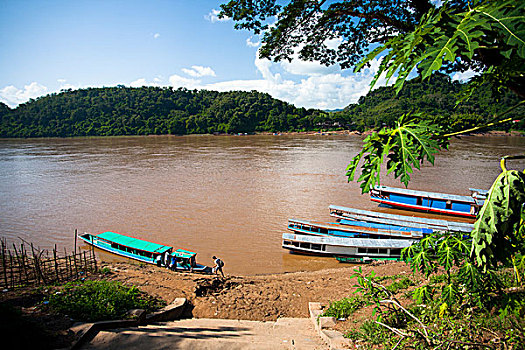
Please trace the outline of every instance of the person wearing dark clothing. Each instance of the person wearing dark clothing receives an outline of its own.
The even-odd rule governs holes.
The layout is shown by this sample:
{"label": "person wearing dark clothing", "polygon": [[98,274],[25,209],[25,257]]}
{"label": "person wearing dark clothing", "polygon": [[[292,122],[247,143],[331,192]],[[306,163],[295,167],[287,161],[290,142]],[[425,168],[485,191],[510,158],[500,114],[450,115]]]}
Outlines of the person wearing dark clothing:
{"label": "person wearing dark clothing", "polygon": [[217,276],[219,271],[224,279],[225,276],[222,269],[224,265],[224,262],[220,259],[215,256],[211,257],[214,261],[215,265],[212,270]]}

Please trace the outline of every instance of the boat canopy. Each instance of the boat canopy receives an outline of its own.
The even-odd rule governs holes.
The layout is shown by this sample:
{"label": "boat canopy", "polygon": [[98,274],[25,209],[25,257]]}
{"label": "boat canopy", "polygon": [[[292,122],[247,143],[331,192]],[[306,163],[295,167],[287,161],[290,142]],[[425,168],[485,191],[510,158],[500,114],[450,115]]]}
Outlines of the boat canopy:
{"label": "boat canopy", "polygon": [[385,192],[417,197],[438,199],[445,200],[449,200],[453,201],[471,203],[475,204],[476,200],[471,196],[466,196],[460,195],[439,193],[435,192],[431,192],[398,188],[377,185],[373,187],[375,191]]}
{"label": "boat canopy", "polygon": [[173,247],[150,242],[135,238],[127,236],[112,232],[107,231],[96,235],[96,237],[125,246],[131,248],[148,252],[152,253],[161,254],[172,249]]}
{"label": "boat canopy", "polygon": [[187,251],[182,249],[178,249],[172,253],[170,254],[173,256],[175,256],[181,258],[188,259],[196,255],[196,253],[195,252]]}

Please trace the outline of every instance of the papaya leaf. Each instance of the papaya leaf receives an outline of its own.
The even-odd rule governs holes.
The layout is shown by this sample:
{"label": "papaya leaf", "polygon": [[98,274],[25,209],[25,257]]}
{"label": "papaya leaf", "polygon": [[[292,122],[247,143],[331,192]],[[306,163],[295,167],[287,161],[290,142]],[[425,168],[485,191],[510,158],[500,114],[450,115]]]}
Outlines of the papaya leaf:
{"label": "papaya leaf", "polygon": [[[431,76],[433,72],[440,70],[446,64],[462,61],[473,61],[477,49],[494,47],[494,38],[498,38],[499,49],[510,61],[513,55],[525,58],[525,16],[525,2],[521,1],[507,0],[503,1],[473,1],[466,11],[460,12],[451,4],[447,2],[437,9],[433,9],[427,12],[413,31],[396,36],[374,50],[364,58],[357,66],[356,71],[380,56],[383,52],[387,52],[380,65],[371,85],[371,90],[381,75],[389,80],[395,76],[395,88],[398,93],[414,69],[418,69],[420,75],[425,79]],[[484,74],[492,76],[491,80],[497,80],[494,72],[488,67]],[[500,85],[505,86],[505,82],[500,80]]]}
{"label": "papaya leaf", "polygon": [[525,201],[525,174],[515,170],[506,170],[501,173],[492,185],[486,200],[478,215],[478,217],[471,234],[472,238],[471,257],[475,259],[477,263],[485,272],[491,267],[495,267],[499,261],[505,264],[510,264],[513,255],[523,249],[518,235],[518,231],[523,224],[521,221],[521,215]]}
{"label": "papaya leaf", "polygon": [[368,192],[380,181],[380,174],[383,163],[387,160],[387,174],[392,173],[407,187],[414,168],[419,169],[424,160],[434,163],[434,156],[440,150],[448,147],[448,138],[442,136],[444,132],[440,125],[429,121],[423,114],[418,113],[410,115],[403,115],[398,121],[395,129],[385,128],[365,138],[362,150],[352,160],[345,171],[349,181],[354,180],[357,169],[362,160],[361,174],[357,181],[361,183],[362,194]]}
{"label": "papaya leaf", "polygon": [[456,303],[458,298],[458,291],[457,287],[455,283],[451,283],[443,286],[441,293],[441,299],[446,303],[449,305],[452,305]]}
{"label": "papaya leaf", "polygon": [[434,296],[434,288],[427,284],[422,286],[415,289],[414,288],[413,295],[413,299],[419,304],[423,304],[432,301]]}

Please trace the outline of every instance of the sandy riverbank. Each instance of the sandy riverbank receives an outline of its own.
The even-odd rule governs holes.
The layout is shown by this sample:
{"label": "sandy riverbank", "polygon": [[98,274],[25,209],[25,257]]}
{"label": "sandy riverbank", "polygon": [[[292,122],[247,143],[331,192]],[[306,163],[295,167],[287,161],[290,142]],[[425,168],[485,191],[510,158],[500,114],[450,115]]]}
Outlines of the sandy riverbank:
{"label": "sandy riverbank", "polygon": [[[169,302],[178,297],[187,298],[193,307],[190,316],[201,318],[214,318],[273,321],[280,317],[308,317],[308,302],[315,301],[325,304],[352,295],[355,282],[351,277],[356,266],[323,270],[252,276],[231,276],[227,274],[225,279],[218,279],[214,277],[189,273],[177,273],[153,266],[144,266],[119,263],[105,266],[112,272],[103,277],[109,279],[119,281],[127,285],[135,285],[141,290]],[[384,263],[362,266],[364,271],[374,270],[378,276],[411,274],[409,267],[403,262]]]}

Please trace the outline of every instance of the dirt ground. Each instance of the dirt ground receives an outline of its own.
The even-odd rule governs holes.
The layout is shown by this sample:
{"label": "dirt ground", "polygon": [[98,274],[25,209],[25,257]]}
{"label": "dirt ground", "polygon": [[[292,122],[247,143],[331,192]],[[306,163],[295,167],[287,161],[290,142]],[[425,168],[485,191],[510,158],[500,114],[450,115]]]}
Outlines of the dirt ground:
{"label": "dirt ground", "polygon": [[[183,297],[188,300],[190,306],[185,317],[262,321],[276,321],[279,317],[308,318],[308,302],[320,302],[325,305],[353,294],[355,281],[352,277],[357,266],[351,266],[324,270],[250,276],[230,276],[226,268],[226,277],[222,278],[194,273],[174,272],[157,266],[126,263],[102,264],[98,273],[88,276],[89,279],[105,279],[119,281],[126,285],[134,285],[142,291],[171,303],[175,298]],[[26,339],[29,344],[41,342],[48,344],[48,348],[63,348],[69,346],[75,338],[74,334],[67,330],[77,322],[65,315],[50,313],[41,307],[41,301],[47,291],[45,287],[9,291],[5,290],[0,294],[0,305],[5,302],[19,309],[26,320],[41,326],[33,329],[40,331],[42,327],[45,332]],[[360,265],[364,272],[376,271],[376,276],[411,275],[411,271],[405,263],[401,262],[378,263],[368,265]],[[343,331],[353,328],[370,314],[370,310],[358,310],[354,318],[338,323],[336,329]],[[9,322],[10,316],[6,314],[2,322]],[[27,325],[20,325],[20,330],[26,329]],[[0,334],[8,329],[0,328]],[[13,339],[21,338],[12,334]]]}
{"label": "dirt ground", "polygon": [[[108,272],[103,278],[119,281],[127,285],[134,285],[141,290],[164,300],[169,303],[179,296],[188,299],[193,308],[187,316],[199,318],[213,318],[273,321],[280,317],[308,317],[308,302],[320,302],[324,304],[353,295],[355,281],[351,277],[356,266],[324,270],[253,276],[229,276],[226,269],[226,278],[187,273],[179,273],[153,266],[144,266],[119,263],[104,266]],[[377,276],[411,274],[409,267],[403,262],[369,264],[362,266],[364,272],[374,270]]]}

